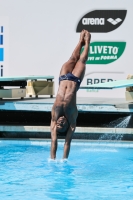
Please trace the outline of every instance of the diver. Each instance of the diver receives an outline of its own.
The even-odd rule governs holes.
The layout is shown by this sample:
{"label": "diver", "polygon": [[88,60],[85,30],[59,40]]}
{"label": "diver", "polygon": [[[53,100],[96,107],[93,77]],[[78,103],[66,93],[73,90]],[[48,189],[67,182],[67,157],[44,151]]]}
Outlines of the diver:
{"label": "diver", "polygon": [[[51,117],[51,159],[55,159],[56,157],[57,143],[58,134],[62,135],[65,134],[65,139],[64,150],[63,159],[67,159],[69,155],[70,147],[73,133],[74,133],[76,126],[76,121],[78,114],[76,103],[76,94],[79,88],[84,76],[85,72],[85,64],[87,60],[91,35],[88,31],[84,30],[80,33],[80,38],[78,43],[69,60],[64,64],[63,65],[60,72],[59,81],[59,86],[56,98],[54,104],[52,108]],[[81,50],[84,45],[84,47],[83,51],[80,55]]]}

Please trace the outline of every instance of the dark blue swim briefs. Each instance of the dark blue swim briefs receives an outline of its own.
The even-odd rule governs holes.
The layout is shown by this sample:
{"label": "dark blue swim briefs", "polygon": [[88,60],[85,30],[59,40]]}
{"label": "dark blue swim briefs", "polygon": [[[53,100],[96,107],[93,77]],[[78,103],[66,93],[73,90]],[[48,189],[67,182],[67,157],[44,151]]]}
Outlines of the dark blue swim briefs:
{"label": "dark blue swim briefs", "polygon": [[78,85],[78,89],[79,89],[81,82],[80,78],[79,78],[75,76],[71,73],[67,73],[66,75],[63,75],[59,77],[59,84],[60,82],[61,81],[66,80],[70,80],[76,82]]}

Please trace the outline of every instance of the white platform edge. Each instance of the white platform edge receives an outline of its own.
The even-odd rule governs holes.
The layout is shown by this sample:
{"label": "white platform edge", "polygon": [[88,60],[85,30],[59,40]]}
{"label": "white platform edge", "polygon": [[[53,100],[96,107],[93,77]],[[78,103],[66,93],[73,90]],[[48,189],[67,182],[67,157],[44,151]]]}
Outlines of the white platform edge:
{"label": "white platform edge", "polygon": [[[108,128],[92,127],[76,127],[75,133],[93,133],[110,134],[133,134],[133,128]],[[50,133],[50,126],[20,126],[0,125],[0,132],[24,132],[22,133],[27,132],[32,132],[36,133],[34,132]]]}
{"label": "white platform edge", "polygon": [[[0,110],[7,110],[20,111],[18,110],[27,111],[42,111],[51,112],[53,104],[51,103],[33,103],[28,102],[26,103],[22,101],[23,102],[2,102],[1,100],[0,105]],[[80,105],[82,104],[77,104],[77,107],[78,111],[84,111],[89,112],[87,111],[94,112],[114,112],[133,113],[133,109],[131,108],[126,107],[124,108],[119,108],[113,105],[103,105],[105,104],[100,105],[88,104]]]}

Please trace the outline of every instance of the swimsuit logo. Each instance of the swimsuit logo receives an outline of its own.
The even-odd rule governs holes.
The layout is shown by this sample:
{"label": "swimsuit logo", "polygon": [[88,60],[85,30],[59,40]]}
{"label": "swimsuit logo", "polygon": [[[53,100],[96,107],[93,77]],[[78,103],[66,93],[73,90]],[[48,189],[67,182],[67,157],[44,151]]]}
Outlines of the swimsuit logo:
{"label": "swimsuit logo", "polygon": [[88,13],[81,18],[77,26],[76,31],[76,32],[80,32],[84,29],[89,31],[90,32],[110,32],[114,30],[120,26],[123,23],[126,16],[127,10],[95,10],[93,11]]}
{"label": "swimsuit logo", "polygon": [[[90,47],[88,56],[88,60],[87,60],[86,64],[108,64],[113,62],[117,60],[118,60],[118,58],[122,55],[124,51],[126,46],[126,42],[92,42],[90,45]],[[81,53],[83,50],[82,48],[82,50]]]}

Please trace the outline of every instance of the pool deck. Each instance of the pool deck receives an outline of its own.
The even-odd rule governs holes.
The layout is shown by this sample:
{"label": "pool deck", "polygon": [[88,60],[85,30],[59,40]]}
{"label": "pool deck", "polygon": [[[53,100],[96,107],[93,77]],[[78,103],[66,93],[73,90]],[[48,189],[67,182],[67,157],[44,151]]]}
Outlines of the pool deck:
{"label": "pool deck", "polygon": [[[104,113],[133,113],[133,102],[129,102],[124,99],[126,98],[96,98],[90,97],[92,98],[84,97],[78,97],[77,100],[77,107],[79,112],[99,112]],[[33,98],[15,99],[4,99],[0,100],[0,110],[11,111],[30,111],[51,112],[52,107],[55,100],[55,98],[45,97],[41,97],[37,98],[31,97]]]}
{"label": "pool deck", "polygon": [[[83,140],[81,139],[88,140],[104,140],[108,141],[115,140],[120,141],[118,140],[125,141],[133,141],[133,129],[131,128],[108,128],[90,127],[76,127],[75,133],[73,135],[73,139]],[[48,126],[9,126],[11,125],[2,126],[1,124],[0,129],[0,133],[2,133],[2,137],[5,138],[37,138],[35,139],[41,138],[50,139],[51,137],[50,127]],[[59,139],[63,139],[66,138],[62,135],[59,135],[58,137]]]}

